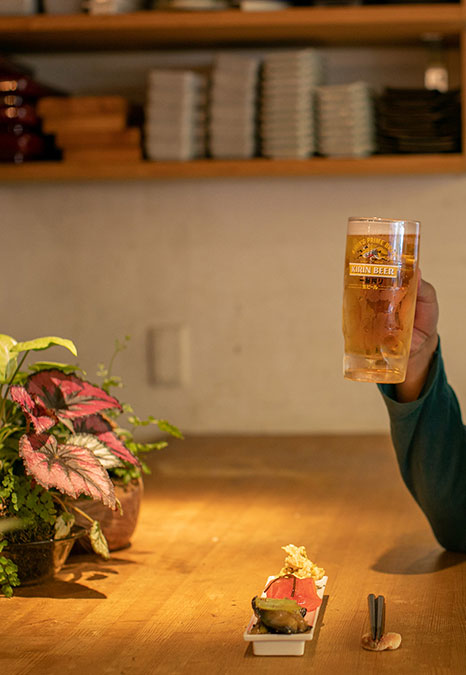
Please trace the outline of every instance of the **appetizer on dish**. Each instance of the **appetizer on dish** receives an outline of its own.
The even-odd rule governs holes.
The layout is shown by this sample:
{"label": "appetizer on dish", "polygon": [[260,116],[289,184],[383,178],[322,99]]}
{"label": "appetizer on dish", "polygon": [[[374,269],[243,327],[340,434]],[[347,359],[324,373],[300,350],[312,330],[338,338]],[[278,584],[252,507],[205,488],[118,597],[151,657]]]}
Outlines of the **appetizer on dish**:
{"label": "appetizer on dish", "polygon": [[284,565],[276,577],[270,577],[261,597],[253,597],[252,604],[255,616],[257,620],[249,631],[254,634],[275,633],[293,634],[309,632],[314,624],[316,616],[316,611],[322,603],[322,590],[319,596],[316,581],[321,589],[324,584],[325,570],[314,564],[308,557],[304,546],[298,547],[292,544],[282,547],[287,555]]}

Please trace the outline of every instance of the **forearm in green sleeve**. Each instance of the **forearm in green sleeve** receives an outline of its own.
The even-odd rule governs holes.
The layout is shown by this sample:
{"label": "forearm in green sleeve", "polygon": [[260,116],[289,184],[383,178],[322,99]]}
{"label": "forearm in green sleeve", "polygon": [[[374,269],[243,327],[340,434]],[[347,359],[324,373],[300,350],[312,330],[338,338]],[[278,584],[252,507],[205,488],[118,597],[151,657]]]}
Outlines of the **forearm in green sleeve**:
{"label": "forearm in green sleeve", "polygon": [[439,344],[426,382],[418,400],[407,403],[397,402],[394,385],[379,385],[389,412],[392,438],[403,479],[416,500],[425,513],[440,544],[447,549],[466,552],[466,433],[457,399],[447,381]]}

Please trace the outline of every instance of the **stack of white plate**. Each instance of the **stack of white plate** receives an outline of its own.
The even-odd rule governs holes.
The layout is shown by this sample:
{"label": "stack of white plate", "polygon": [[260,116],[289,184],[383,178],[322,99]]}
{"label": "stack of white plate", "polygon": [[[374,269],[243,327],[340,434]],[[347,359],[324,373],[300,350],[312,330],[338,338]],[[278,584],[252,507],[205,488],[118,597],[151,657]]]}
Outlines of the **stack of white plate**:
{"label": "stack of white plate", "polygon": [[361,81],[345,85],[320,86],[317,90],[317,108],[318,150],[320,154],[333,157],[343,156],[352,157],[360,157],[372,154],[376,150],[375,135],[375,120],[373,102],[370,89],[367,83]]}
{"label": "stack of white plate", "polygon": [[0,15],[27,15],[36,13],[38,10],[38,0],[0,0]]}
{"label": "stack of white plate", "polygon": [[262,155],[273,158],[304,158],[313,154],[315,150],[314,102],[316,86],[322,83],[323,73],[320,53],[313,49],[296,50],[272,53],[265,56],[263,70],[260,113],[260,124],[262,148]]}
{"label": "stack of white plate", "polygon": [[121,13],[128,13],[137,11],[143,8],[143,0],[88,0],[84,2],[83,6],[87,7],[90,14],[101,15]]}
{"label": "stack of white plate", "polygon": [[256,149],[256,115],[259,63],[256,58],[240,55],[220,54],[216,60],[212,76],[209,109],[209,146],[210,154],[216,158],[246,159],[254,156]]}
{"label": "stack of white plate", "polygon": [[152,7],[155,9],[161,9],[190,10],[210,10],[227,9],[229,6],[229,0],[153,0]]}
{"label": "stack of white plate", "polygon": [[43,0],[43,8],[45,13],[54,14],[69,14],[80,13],[83,9],[83,0]]}
{"label": "stack of white plate", "polygon": [[206,117],[206,77],[193,71],[154,70],[149,73],[147,97],[145,109],[145,149],[148,158],[154,160],[186,160],[205,155]]}
{"label": "stack of white plate", "polygon": [[290,4],[290,2],[286,0],[240,0],[240,6],[241,10],[246,11],[273,11],[288,8]]}

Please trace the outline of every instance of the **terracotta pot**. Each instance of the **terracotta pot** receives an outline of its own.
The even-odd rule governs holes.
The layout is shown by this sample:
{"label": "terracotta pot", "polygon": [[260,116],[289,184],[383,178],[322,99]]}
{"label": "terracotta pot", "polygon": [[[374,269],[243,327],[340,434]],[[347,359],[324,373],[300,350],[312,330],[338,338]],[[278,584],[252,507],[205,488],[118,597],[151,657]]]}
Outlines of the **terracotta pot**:
{"label": "terracotta pot", "polygon": [[[113,511],[99,502],[83,498],[77,500],[76,505],[93,519],[98,521],[107,540],[110,552],[128,547],[137,523],[143,491],[143,482],[141,478],[126,485],[114,482],[116,498],[120,501],[123,512],[122,516],[118,510]],[[76,524],[89,528],[89,522],[82,516],[76,513]],[[92,550],[88,537],[80,539],[80,545],[88,551]]]}

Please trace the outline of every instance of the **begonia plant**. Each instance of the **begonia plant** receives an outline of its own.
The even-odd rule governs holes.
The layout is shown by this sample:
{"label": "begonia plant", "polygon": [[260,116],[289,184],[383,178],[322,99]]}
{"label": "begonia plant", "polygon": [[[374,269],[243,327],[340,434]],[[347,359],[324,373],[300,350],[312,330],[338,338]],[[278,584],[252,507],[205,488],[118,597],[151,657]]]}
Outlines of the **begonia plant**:
{"label": "begonia plant", "polygon": [[[119,508],[112,478],[120,476],[127,481],[138,476],[145,465],[137,456],[141,452],[166,446],[164,441],[148,444],[135,443],[132,432],[117,425],[116,419],[123,412],[133,412],[129,406],[123,406],[109,391],[110,386],[118,383],[118,378],[112,378],[107,370],[101,367],[101,375],[106,376],[102,387],[89,383],[78,366],[44,361],[34,363],[25,370],[20,370],[29,352],[42,350],[61,345],[77,357],[76,347],[71,340],[55,337],[46,337],[20,343],[8,335],[0,335],[0,588],[4,595],[12,596],[14,586],[20,585],[16,566],[8,557],[8,545],[12,543],[66,538],[74,525],[76,512],[89,522],[89,535],[94,552],[108,558],[108,548],[99,524],[78,507],[75,500],[81,496],[100,501],[111,509]],[[176,427],[151,417],[145,422],[134,416],[128,419],[133,426],[155,423],[163,431],[182,438]]]}

